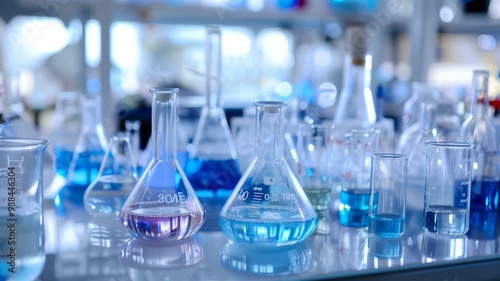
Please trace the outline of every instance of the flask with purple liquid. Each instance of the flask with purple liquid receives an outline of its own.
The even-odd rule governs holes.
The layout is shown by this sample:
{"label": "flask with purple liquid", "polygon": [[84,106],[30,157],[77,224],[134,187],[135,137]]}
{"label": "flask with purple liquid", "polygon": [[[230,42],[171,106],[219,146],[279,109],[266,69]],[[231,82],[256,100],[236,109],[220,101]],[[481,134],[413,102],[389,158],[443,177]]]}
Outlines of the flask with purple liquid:
{"label": "flask with purple liquid", "polygon": [[176,156],[176,95],[179,89],[163,88],[154,88],[150,90],[153,96],[152,116],[153,126],[152,130],[153,156],[125,203],[120,213],[120,217],[123,224],[134,236],[147,240],[179,240],[187,238],[195,234],[201,227],[205,220],[205,212],[181,167]]}

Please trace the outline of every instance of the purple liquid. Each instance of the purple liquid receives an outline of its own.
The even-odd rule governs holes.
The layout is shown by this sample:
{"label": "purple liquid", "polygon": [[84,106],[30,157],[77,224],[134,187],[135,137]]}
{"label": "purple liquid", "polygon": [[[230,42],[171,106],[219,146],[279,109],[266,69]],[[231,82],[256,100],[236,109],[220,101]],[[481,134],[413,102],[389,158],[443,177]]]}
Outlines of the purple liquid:
{"label": "purple liquid", "polygon": [[123,211],[120,215],[122,222],[133,235],[139,238],[147,240],[180,240],[191,236],[197,232],[205,220],[205,214],[198,214],[179,207],[165,207],[152,206],[140,207],[136,206]]}

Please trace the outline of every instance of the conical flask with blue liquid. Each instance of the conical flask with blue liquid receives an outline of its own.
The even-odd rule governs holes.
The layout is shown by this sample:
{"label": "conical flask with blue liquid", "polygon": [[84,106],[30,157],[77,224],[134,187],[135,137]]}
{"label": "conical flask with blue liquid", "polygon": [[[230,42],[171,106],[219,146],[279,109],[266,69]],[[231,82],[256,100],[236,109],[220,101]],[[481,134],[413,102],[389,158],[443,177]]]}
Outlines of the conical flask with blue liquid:
{"label": "conical flask with blue liquid", "polygon": [[205,212],[181,166],[177,160],[176,139],[176,96],[179,90],[175,88],[151,88],[151,92],[153,96],[152,121],[152,127],[153,157],[142,174],[139,180],[125,202],[120,212],[119,216],[124,226],[136,237],[146,240],[179,240],[187,238],[195,234],[201,227],[205,220]]}
{"label": "conical flask with blue liquid", "polygon": [[318,221],[316,212],[297,179],[284,158],[284,121],[283,110],[287,103],[275,101],[260,101],[254,103],[257,108],[256,120],[256,156],[238,183],[219,215],[219,221],[222,231],[234,242],[263,248],[289,246],[303,241],[315,231]]}
{"label": "conical flask with blue liquid", "polygon": [[474,239],[494,239],[498,234],[498,200],[499,192],[498,188],[500,180],[500,158],[498,150],[495,129],[487,111],[489,107],[488,97],[489,73],[487,70],[473,70],[472,93],[470,103],[470,113],[462,125],[460,135],[460,140],[473,144],[473,154],[472,158],[473,164],[471,189],[470,216],[468,236]]}
{"label": "conical flask with blue liquid", "polygon": [[207,26],[206,57],[206,102],[202,110],[193,141],[189,149],[189,155],[185,167],[186,173],[203,205],[209,213],[218,213],[222,206],[233,190],[236,184],[241,177],[241,172],[237,160],[237,155],[235,147],[222,104],[221,91],[221,26]]}

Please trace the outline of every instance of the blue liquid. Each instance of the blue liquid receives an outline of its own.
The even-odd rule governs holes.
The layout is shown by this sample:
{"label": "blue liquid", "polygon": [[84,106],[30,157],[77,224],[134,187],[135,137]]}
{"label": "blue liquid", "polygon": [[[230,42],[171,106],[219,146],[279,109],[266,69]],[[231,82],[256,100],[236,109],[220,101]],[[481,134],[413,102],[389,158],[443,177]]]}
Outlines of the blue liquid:
{"label": "blue liquid", "polygon": [[494,239],[496,236],[496,232],[498,221],[498,191],[500,182],[485,178],[477,180],[473,180],[471,184],[470,222],[468,236],[477,239]]}
{"label": "blue liquid", "polygon": [[99,151],[97,152],[83,152],[79,153],[74,168],[72,176],[69,183],[67,185],[68,189],[79,190],[85,190],[97,177],[104,155],[104,151]]}
{"label": "blue liquid", "polygon": [[401,236],[404,232],[405,228],[405,221],[403,217],[390,214],[378,214],[374,216],[369,216],[369,232],[380,236],[389,237],[397,237]]}
{"label": "blue liquid", "polygon": [[222,230],[232,241],[240,243],[263,247],[286,246],[295,244],[304,240],[310,236],[316,228],[317,224],[317,216],[303,218],[298,208],[279,206],[256,207],[252,206],[240,206],[231,208],[229,213],[220,213],[219,222]]}
{"label": "blue liquid", "polygon": [[368,226],[368,214],[369,208],[370,194],[369,190],[363,190],[361,191],[342,191],[340,194],[339,219],[339,223],[344,226],[359,227],[364,227]]}
{"label": "blue liquid", "polygon": [[73,151],[61,149],[55,149],[54,151],[56,159],[56,169],[58,174],[65,178],[67,176],[71,163],[73,155]]}
{"label": "blue liquid", "polygon": [[229,196],[241,177],[241,173],[237,161],[233,159],[225,160],[212,160],[192,159],[187,159],[185,167],[185,173],[189,180],[199,199],[219,197],[225,199],[229,197]]}

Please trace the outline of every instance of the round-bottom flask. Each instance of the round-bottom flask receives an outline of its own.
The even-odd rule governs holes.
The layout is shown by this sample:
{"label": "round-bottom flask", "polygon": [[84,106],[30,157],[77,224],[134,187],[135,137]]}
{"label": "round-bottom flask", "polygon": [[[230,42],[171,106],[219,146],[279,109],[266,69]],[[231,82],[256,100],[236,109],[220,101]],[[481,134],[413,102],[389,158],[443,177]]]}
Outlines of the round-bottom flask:
{"label": "round-bottom flask", "polygon": [[176,109],[175,102],[178,89],[162,88],[154,88],[150,90],[153,96],[153,104],[152,117],[153,158],[141,176],[125,203],[120,213],[120,217],[124,226],[135,236],[147,240],[180,240],[191,236],[197,232],[205,221],[205,212],[191,186],[176,157]]}
{"label": "round-bottom flask", "polygon": [[232,241],[249,245],[263,247],[288,246],[303,241],[313,233],[317,225],[317,214],[283,156],[284,134],[283,110],[287,103],[283,102],[262,101],[254,103],[257,107],[256,146],[256,156],[243,176],[240,180],[220,213],[219,222],[222,230]]}

